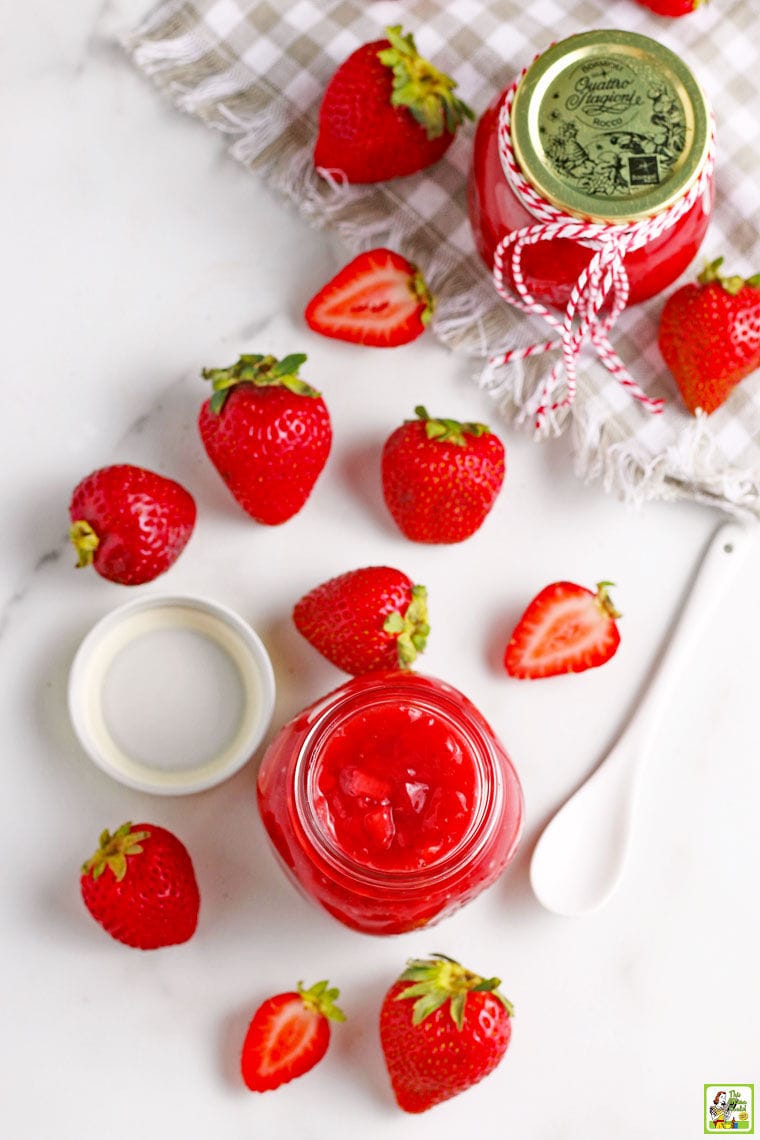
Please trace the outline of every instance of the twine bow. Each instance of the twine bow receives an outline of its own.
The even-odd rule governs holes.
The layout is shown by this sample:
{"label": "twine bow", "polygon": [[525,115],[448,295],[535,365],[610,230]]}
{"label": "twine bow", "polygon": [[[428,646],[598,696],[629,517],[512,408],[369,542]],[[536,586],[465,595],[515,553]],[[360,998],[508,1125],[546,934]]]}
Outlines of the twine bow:
{"label": "twine bow", "polygon": [[[507,91],[499,113],[498,146],[504,175],[521,204],[536,218],[536,222],[506,235],[494,251],[493,278],[498,295],[518,310],[540,317],[558,333],[553,339],[494,355],[488,361],[488,373],[517,360],[559,349],[561,354],[541,388],[535,415],[537,430],[542,427],[546,416],[572,404],[577,389],[577,362],[583,345],[589,341],[607,370],[648,412],[662,413],[664,400],[648,396],[635,381],[609,341],[609,333],[629,300],[629,282],[624,260],[627,254],[660,236],[678,222],[708,188],[714,164],[714,136],[711,132],[707,157],[697,178],[682,197],[655,216],[626,223],[596,223],[576,218],[547,202],[526,180],[517,163],[512,145],[510,119],[518,79]],[[525,280],[521,258],[527,246],[560,238],[576,241],[593,251],[589,262],[572,287],[564,313],[553,312],[533,296]],[[564,377],[564,393],[552,401],[552,394]],[[506,266],[510,268],[511,286],[506,279]]]}

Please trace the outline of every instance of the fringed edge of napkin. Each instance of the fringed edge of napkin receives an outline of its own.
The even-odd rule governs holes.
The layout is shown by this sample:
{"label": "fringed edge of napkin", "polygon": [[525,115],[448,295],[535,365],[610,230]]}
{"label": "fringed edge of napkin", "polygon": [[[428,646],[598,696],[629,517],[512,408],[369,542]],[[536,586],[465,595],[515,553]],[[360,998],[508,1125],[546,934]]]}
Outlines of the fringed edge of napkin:
{"label": "fringed edge of napkin", "polygon": [[624,499],[637,506],[651,500],[670,501],[686,499],[717,507],[735,516],[748,519],[760,517],[760,471],[741,473],[734,469],[716,469],[715,440],[704,414],[700,414],[681,431],[674,443],[656,458],[632,440],[609,445],[602,451],[593,447],[583,435],[582,416],[574,418],[572,429],[573,450],[578,474],[587,481],[600,480],[607,491],[622,487],[628,488]]}
{"label": "fringed edge of napkin", "polygon": [[[752,469],[741,471],[727,464],[720,454],[710,417],[701,412],[694,416],[672,410],[671,415],[683,421],[677,429],[672,423],[663,426],[663,447],[655,454],[634,437],[614,437],[607,422],[589,412],[594,394],[587,393],[589,398],[576,400],[571,413],[566,409],[549,417],[543,435],[557,435],[568,430],[576,475],[585,482],[600,482],[606,491],[635,507],[641,507],[645,502],[687,500],[718,507],[730,514],[749,520],[760,516],[760,470]],[[496,379],[488,366],[476,373],[474,379],[496,404],[499,413],[507,422],[524,427],[531,427],[540,385],[527,362],[516,361],[508,378],[503,373]],[[579,377],[581,389],[589,385],[587,377]],[[597,379],[602,376],[597,364]],[[612,387],[616,382],[607,378]]]}
{"label": "fringed edge of napkin", "polygon": [[447,347],[474,356],[485,357],[495,330],[495,299],[487,271],[475,257],[455,249],[404,201],[392,184],[354,186],[319,176],[313,166],[314,118],[296,107],[227,52],[205,24],[187,31],[184,0],[166,0],[120,41],[138,68],[169,96],[177,108],[202,120],[205,124],[227,136],[232,157],[262,178],[268,186],[290,201],[311,226],[332,229],[354,253],[383,244],[400,250],[423,269],[427,283],[437,298],[432,331]]}
{"label": "fringed edge of napkin", "polygon": [[[230,154],[290,201],[311,226],[333,229],[353,252],[383,244],[398,249],[421,266],[438,303],[431,327],[437,339],[449,349],[482,360],[503,344],[530,343],[532,321],[515,317],[495,295],[488,273],[478,258],[456,251],[402,200],[392,186],[355,187],[329,181],[316,174],[312,159],[314,122],[227,52],[205,24],[187,30],[185,0],[166,0],[120,41],[138,68],[169,96],[176,107],[230,138]],[[760,471],[742,475],[732,469],[716,470],[714,441],[706,416],[698,417],[673,437],[675,441],[655,457],[634,439],[603,441],[604,425],[587,414],[583,401],[576,402],[572,414],[549,420],[548,431],[557,434],[569,425],[577,475],[588,482],[600,480],[605,490],[636,506],[650,500],[687,499],[712,504],[737,515],[760,516]],[[506,421],[522,426],[531,421],[537,384],[530,368],[518,361],[496,381],[489,366],[480,367],[474,379],[493,399]],[[377,211],[378,195],[386,198],[387,210]]]}

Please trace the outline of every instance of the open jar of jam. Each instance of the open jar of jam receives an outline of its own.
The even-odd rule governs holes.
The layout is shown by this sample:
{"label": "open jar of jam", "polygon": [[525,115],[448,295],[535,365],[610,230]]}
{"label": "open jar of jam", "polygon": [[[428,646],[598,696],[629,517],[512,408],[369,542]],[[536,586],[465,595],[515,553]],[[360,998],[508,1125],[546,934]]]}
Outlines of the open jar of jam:
{"label": "open jar of jam", "polygon": [[300,713],[278,733],[263,758],[257,783],[260,816],[284,868],[306,895],[347,926],[370,934],[397,934],[431,924],[458,909],[494,882],[514,855],[522,826],[523,804],[519,780],[503,748],[482,715],[464,695],[442,681],[415,672],[374,673],[353,679]]}
{"label": "open jar of jam", "polygon": [[[619,30],[597,30],[576,35],[553,45],[487,108],[477,126],[469,188],[469,214],[477,248],[490,270],[503,239],[538,224],[577,219],[603,227],[616,227],[625,240],[623,263],[627,276],[627,304],[643,301],[669,286],[694,259],[707,229],[713,200],[713,136],[707,100],[690,70],[679,56],[647,36]],[[520,256],[521,281],[533,299],[563,309],[591,259],[594,243],[581,233],[523,244]],[[514,290],[514,267],[507,257],[502,270],[506,285]]]}

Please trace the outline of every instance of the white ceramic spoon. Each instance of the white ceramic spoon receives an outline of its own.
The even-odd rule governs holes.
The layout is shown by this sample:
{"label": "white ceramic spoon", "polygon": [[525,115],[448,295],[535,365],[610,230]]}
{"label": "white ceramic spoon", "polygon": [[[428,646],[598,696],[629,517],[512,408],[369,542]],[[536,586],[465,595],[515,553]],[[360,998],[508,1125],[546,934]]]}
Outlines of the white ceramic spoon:
{"label": "white ceramic spoon", "polygon": [[548,910],[571,917],[590,913],[603,905],[614,891],[622,875],[630,841],[638,787],[644,764],[650,752],[673,685],[688,660],[696,641],[750,542],[750,530],[735,521],[721,525],[707,548],[678,621],[663,650],[660,661],[642,699],[618,741],[588,779],[554,816],[541,834],[531,860],[530,881],[537,898]]}

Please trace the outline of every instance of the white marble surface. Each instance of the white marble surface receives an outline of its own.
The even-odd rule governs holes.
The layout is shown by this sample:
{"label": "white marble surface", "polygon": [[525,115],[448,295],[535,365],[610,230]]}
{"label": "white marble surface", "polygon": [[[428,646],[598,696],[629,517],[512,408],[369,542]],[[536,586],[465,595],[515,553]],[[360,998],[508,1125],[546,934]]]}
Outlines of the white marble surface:
{"label": "white marble surface", "polygon": [[[719,515],[698,505],[653,505],[637,513],[573,478],[564,441],[539,446],[503,427],[510,465],[506,488],[483,531],[457,548],[419,548],[402,539],[385,516],[376,478],[378,446],[419,401],[447,415],[494,419],[493,409],[471,382],[469,366],[425,339],[390,356],[319,340],[299,318],[305,301],[344,257],[335,242],[305,226],[224,154],[221,141],[168,107],[131,67],[115,41],[144,12],[143,0],[83,0],[76,5],[4,5],[3,120],[4,271],[3,558],[0,570],[3,743],[0,1050],[2,1135],[14,1140],[91,1140],[102,1135],[203,1138],[452,1137],[477,1125],[485,1135],[551,1140],[700,1136],[703,1083],[760,1081],[757,884],[760,729],[757,701],[760,642],[756,543],[729,596],[723,598],[673,700],[643,787],[635,848],[622,888],[602,912],[579,921],[544,912],[530,893],[526,868],[543,822],[601,758],[633,707]],[[93,622],[132,594],[75,568],[65,537],[69,491],[88,470],[113,461],[139,462],[184,481],[199,502],[199,527],[178,564],[144,592],[203,593],[234,607],[257,628],[273,656],[279,687],[275,725],[342,678],[293,631],[288,612],[303,591],[335,572],[380,561],[399,566],[430,589],[433,630],[424,666],[473,696],[503,738],[524,781],[528,824],[520,856],[491,892],[432,932],[381,940],[355,935],[312,908],[287,885],[267,849],[254,806],[255,764],[213,791],[171,800],[129,791],[94,769],[74,738],[64,703],[67,672],[76,646]],[[205,392],[198,368],[235,359],[240,350],[308,353],[307,376],[323,390],[334,419],[335,445],[328,469],[303,514],[279,529],[259,528],[238,511],[203,454],[193,424]],[[408,956],[441,950],[502,979],[517,1008],[513,1044],[498,1073],[474,1090],[419,1118],[405,1117],[392,1103],[376,1037],[380,996]],[[101,830],[129,818],[147,818],[177,830],[194,855],[204,903],[197,936],[184,946],[147,955],[118,946],[89,920],[78,897],[78,868]],[[623,640],[618,656],[600,671],[531,685],[510,681],[498,667],[503,644],[525,600],[557,577],[616,581]],[[253,1097],[237,1078],[237,1054],[248,1016],[265,994],[325,976],[341,987],[349,1019],[318,1071],[276,1093]]]}

